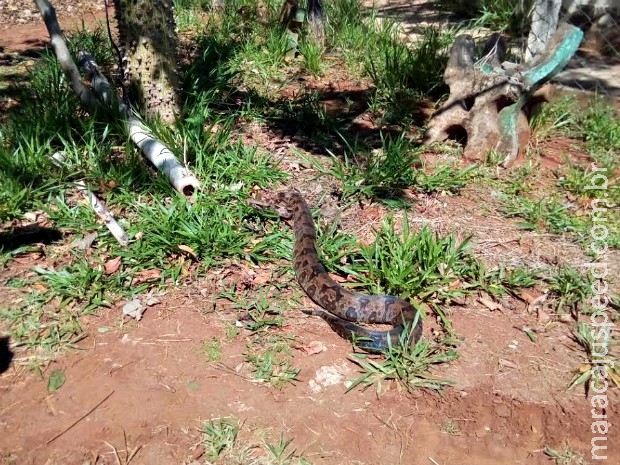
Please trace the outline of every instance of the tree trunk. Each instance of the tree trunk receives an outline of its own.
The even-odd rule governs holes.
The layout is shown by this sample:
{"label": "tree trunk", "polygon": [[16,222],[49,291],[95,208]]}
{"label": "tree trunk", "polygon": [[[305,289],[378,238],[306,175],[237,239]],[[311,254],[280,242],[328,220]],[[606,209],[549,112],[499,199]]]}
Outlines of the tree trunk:
{"label": "tree trunk", "polygon": [[165,123],[172,123],[179,111],[179,80],[177,72],[177,55],[178,39],[175,28],[172,0],[114,0],[119,33],[120,46],[124,56],[123,65],[124,79],[129,101],[138,107],[142,113],[151,118],[159,117]]}
{"label": "tree trunk", "polygon": [[527,47],[525,53],[525,61],[529,60],[544,50],[549,39],[555,32],[557,28],[561,4],[562,0],[536,0],[532,13],[531,24],[531,29],[528,36]]}
{"label": "tree trunk", "polygon": [[325,39],[324,15],[323,0],[308,0],[307,7],[308,7],[307,18],[308,23],[311,34],[320,44],[324,45]]}

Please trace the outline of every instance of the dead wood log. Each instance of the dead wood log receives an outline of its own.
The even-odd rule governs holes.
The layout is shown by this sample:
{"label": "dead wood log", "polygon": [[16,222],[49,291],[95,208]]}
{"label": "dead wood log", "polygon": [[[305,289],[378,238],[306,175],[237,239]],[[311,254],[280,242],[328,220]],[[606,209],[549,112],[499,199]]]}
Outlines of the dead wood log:
{"label": "dead wood log", "polygon": [[51,39],[51,43],[61,68],[74,93],[78,96],[83,106],[89,113],[94,114],[97,109],[101,108],[118,106],[120,115],[123,119],[128,133],[133,142],[153,164],[156,168],[166,175],[175,189],[186,196],[192,196],[196,190],[200,188],[200,184],[196,177],[178,161],[174,154],[165,146],[155,138],[139,117],[132,112],[127,104],[116,97],[114,90],[105,77],[100,73],[96,64],[88,54],[81,54],[80,64],[89,72],[92,88],[83,85],[79,71],[67,47],[52,4],[47,0],[34,0],[40,11]]}
{"label": "dead wood log", "polygon": [[529,137],[530,131],[528,119],[524,107],[532,95],[540,86],[563,68],[576,51],[583,37],[582,30],[563,22],[546,45],[546,49],[532,60],[518,65],[505,62],[506,44],[499,34],[493,34],[484,45],[481,59],[477,59],[474,39],[469,35],[458,35],[451,49],[449,59],[444,75],[444,81],[450,88],[449,98],[431,117],[425,137],[425,144],[454,138],[464,143],[464,157],[470,160],[484,160],[491,149],[501,154],[502,164],[506,166],[515,159],[519,151]]}

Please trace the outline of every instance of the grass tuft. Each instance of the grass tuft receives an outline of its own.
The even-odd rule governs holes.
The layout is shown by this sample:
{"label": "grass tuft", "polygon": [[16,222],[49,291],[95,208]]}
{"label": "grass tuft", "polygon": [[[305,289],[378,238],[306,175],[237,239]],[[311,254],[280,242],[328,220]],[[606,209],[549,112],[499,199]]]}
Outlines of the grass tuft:
{"label": "grass tuft", "polygon": [[363,374],[354,380],[348,388],[347,392],[361,386],[364,390],[374,385],[379,392],[383,389],[382,382],[394,380],[410,392],[420,388],[438,391],[452,384],[452,381],[435,378],[427,372],[432,366],[456,360],[458,355],[449,342],[434,343],[421,339],[413,346],[407,343],[408,330],[404,330],[397,345],[389,344],[388,348],[384,353],[384,360],[375,360],[364,354],[353,354],[348,358],[360,367]]}
{"label": "grass tuft", "polygon": [[544,454],[555,462],[556,465],[585,465],[588,463],[584,455],[571,449],[570,447],[566,446],[561,450],[556,450],[546,446],[544,449]]}
{"label": "grass tuft", "polygon": [[415,147],[403,132],[396,136],[385,135],[380,133],[381,149],[369,150],[345,140],[346,149],[342,160],[332,154],[333,163],[328,169],[315,159],[309,160],[322,175],[331,176],[339,180],[342,184],[343,198],[361,196],[383,200],[397,199],[402,196],[405,189],[416,190],[423,193],[440,192],[458,192],[475,173],[476,166],[472,165],[461,169],[456,169],[446,166],[436,166],[428,173],[421,169],[422,162],[419,156],[420,148]]}
{"label": "grass tuft", "polygon": [[266,382],[279,389],[283,388],[287,384],[294,384],[298,379],[299,369],[292,366],[292,353],[289,347],[289,341],[278,337],[271,337],[265,341],[261,338],[257,339],[249,346],[247,351],[244,356],[245,360],[249,363],[254,379],[260,382]]}
{"label": "grass tuft", "polygon": [[587,396],[591,386],[600,393],[603,379],[607,378],[611,381],[610,385],[620,388],[620,368],[618,364],[620,360],[617,355],[616,347],[617,342],[613,340],[609,327],[601,327],[595,328],[591,325],[582,322],[578,322],[575,328],[572,329],[572,337],[585,353],[586,360],[574,371],[575,373],[567,389],[571,390],[578,386],[583,385]]}
{"label": "grass tuft", "polygon": [[205,447],[208,463],[227,465],[238,464],[285,465],[311,465],[310,461],[302,455],[291,449],[292,439],[285,439],[282,433],[276,442],[270,442],[265,436],[269,436],[268,432],[255,430],[252,438],[246,438],[241,434],[242,430],[248,430],[235,418],[221,418],[205,422],[201,430],[202,436],[202,443]]}

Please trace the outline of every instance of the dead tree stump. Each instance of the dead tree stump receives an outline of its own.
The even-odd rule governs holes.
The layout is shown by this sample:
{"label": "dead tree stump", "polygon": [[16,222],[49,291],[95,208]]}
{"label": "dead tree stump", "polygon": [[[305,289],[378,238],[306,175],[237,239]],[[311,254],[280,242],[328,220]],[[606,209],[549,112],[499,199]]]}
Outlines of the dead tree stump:
{"label": "dead tree stump", "polygon": [[459,35],[452,46],[443,81],[451,88],[448,99],[431,117],[425,137],[425,144],[455,138],[464,143],[464,157],[471,160],[483,160],[491,149],[501,154],[502,165],[506,166],[516,158],[520,147],[530,134],[529,121],[523,109],[531,96],[541,85],[562,69],[574,54],[583,38],[583,31],[566,23],[562,23],[548,42],[544,51],[533,59],[519,65],[504,61],[506,52],[506,44],[499,34],[493,34],[484,45],[481,59],[476,59],[475,42],[469,34]]}

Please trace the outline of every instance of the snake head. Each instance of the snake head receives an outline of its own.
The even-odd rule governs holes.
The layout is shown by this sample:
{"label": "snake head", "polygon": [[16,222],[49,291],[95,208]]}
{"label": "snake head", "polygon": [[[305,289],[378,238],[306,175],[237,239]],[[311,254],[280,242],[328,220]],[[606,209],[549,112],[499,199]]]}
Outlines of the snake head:
{"label": "snake head", "polygon": [[290,189],[285,191],[281,191],[276,193],[272,191],[265,191],[260,200],[250,198],[249,203],[255,207],[260,208],[270,208],[276,211],[279,216],[284,219],[292,219],[295,202],[302,196],[296,189]]}
{"label": "snake head", "polygon": [[289,219],[293,217],[293,213],[296,205],[301,201],[303,202],[300,192],[295,189],[288,189],[290,190],[282,191],[278,192],[274,197],[273,203],[273,207],[282,219]]}

